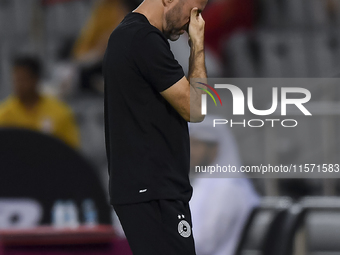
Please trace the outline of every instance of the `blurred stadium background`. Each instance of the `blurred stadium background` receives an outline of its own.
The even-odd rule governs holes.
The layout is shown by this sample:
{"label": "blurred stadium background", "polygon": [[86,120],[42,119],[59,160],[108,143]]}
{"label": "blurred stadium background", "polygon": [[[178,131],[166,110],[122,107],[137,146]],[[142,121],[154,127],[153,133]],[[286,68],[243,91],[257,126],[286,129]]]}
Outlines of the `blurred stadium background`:
{"label": "blurred stadium background", "polygon": [[[216,58],[220,65],[220,77],[247,78],[340,78],[340,0],[254,0],[254,22],[251,28],[234,27],[227,38],[221,42],[221,50]],[[54,72],[62,57],[61,49],[77,39],[97,0],[0,0],[0,100],[4,99],[12,93],[11,62],[14,55],[29,53],[38,55],[43,62],[44,70],[42,82],[42,91],[59,97],[70,105],[75,114],[81,137],[81,154],[95,171],[101,186],[101,191],[106,197],[107,183],[107,167],[104,138],[103,99],[102,91],[83,92],[76,83],[72,85],[73,91],[62,95]],[[242,235],[237,253],[241,255],[278,254],[298,254],[331,255],[340,253],[340,203],[337,197],[340,193],[340,184],[339,180],[321,179],[298,180],[252,179],[256,189],[264,198],[258,208],[252,213]],[[340,86],[335,83],[308,87],[314,98],[323,103],[314,105],[320,114],[297,131],[271,131],[267,129],[232,129],[239,147],[243,165],[258,165],[264,162],[274,165],[296,163],[339,163],[340,143],[340,108],[338,104],[340,97]],[[255,104],[261,105],[268,94],[264,89],[261,94],[257,94]],[[139,3],[137,1],[125,1],[130,10]],[[103,223],[111,222],[104,215]],[[0,165],[0,171],[7,170]]]}

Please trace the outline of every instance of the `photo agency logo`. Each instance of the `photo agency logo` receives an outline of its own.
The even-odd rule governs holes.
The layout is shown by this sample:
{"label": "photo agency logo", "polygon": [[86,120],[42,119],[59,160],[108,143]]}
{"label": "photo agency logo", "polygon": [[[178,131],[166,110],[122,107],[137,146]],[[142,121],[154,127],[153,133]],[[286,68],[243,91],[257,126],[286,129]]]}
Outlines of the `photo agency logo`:
{"label": "photo agency logo", "polygon": [[[247,91],[246,96],[238,86],[230,84],[215,84],[212,86],[202,82],[197,82],[197,83],[206,87],[207,88],[199,88],[208,94],[201,94],[201,115],[207,115],[208,110],[207,95],[209,95],[212,99],[215,105],[218,106],[214,96],[208,89],[210,89],[217,97],[222,107],[222,101],[220,95],[216,90],[225,90],[230,92],[232,97],[232,102],[229,102],[224,101],[228,108],[232,106],[232,112],[233,116],[246,116],[245,106],[247,105],[249,112],[256,116],[260,116],[263,118],[245,119],[241,120],[229,119],[214,119],[213,124],[213,128],[217,125],[228,125],[231,127],[239,126],[255,128],[264,127],[262,126],[269,125],[274,128],[276,124],[285,127],[296,127],[298,123],[297,119],[275,118],[270,116],[287,116],[287,106],[291,105],[296,107],[304,116],[312,116],[311,112],[306,108],[305,104],[311,100],[311,92],[307,89],[299,87],[271,87],[271,98],[267,98],[272,102],[269,109],[257,109],[254,105],[254,98],[253,87],[247,87]],[[298,98],[289,97],[293,94]],[[280,93],[280,102],[279,99],[279,91]]]}

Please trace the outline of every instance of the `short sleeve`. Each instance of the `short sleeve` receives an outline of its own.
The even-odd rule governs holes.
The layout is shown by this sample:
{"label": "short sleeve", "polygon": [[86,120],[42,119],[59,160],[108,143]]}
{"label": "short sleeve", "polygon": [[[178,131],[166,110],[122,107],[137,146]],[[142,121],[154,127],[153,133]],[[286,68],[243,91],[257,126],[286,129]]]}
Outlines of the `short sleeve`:
{"label": "short sleeve", "polygon": [[170,87],[184,77],[184,72],[182,68],[174,57],[174,56],[170,49],[170,46],[166,39],[162,35],[155,31],[151,31],[142,35],[136,36],[134,41],[132,45],[133,49],[132,52],[132,56],[136,64],[142,75],[149,84],[153,87],[159,92],[163,91]]}

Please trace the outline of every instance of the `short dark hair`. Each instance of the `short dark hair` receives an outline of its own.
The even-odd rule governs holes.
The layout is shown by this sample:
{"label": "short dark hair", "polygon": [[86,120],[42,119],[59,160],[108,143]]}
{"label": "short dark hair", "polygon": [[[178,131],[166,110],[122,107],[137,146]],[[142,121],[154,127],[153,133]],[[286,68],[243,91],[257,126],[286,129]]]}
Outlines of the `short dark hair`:
{"label": "short dark hair", "polygon": [[34,56],[15,56],[13,60],[13,67],[25,67],[29,69],[31,73],[37,77],[38,78],[40,78],[42,73],[42,68],[41,63],[38,57]]}

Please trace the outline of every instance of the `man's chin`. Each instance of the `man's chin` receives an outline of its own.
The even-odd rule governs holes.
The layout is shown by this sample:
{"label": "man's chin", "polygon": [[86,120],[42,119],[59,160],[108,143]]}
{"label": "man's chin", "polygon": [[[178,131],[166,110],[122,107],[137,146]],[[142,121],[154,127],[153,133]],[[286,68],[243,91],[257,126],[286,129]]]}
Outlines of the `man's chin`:
{"label": "man's chin", "polygon": [[170,35],[169,40],[173,41],[177,41],[180,37],[180,35],[178,34],[176,35]]}

